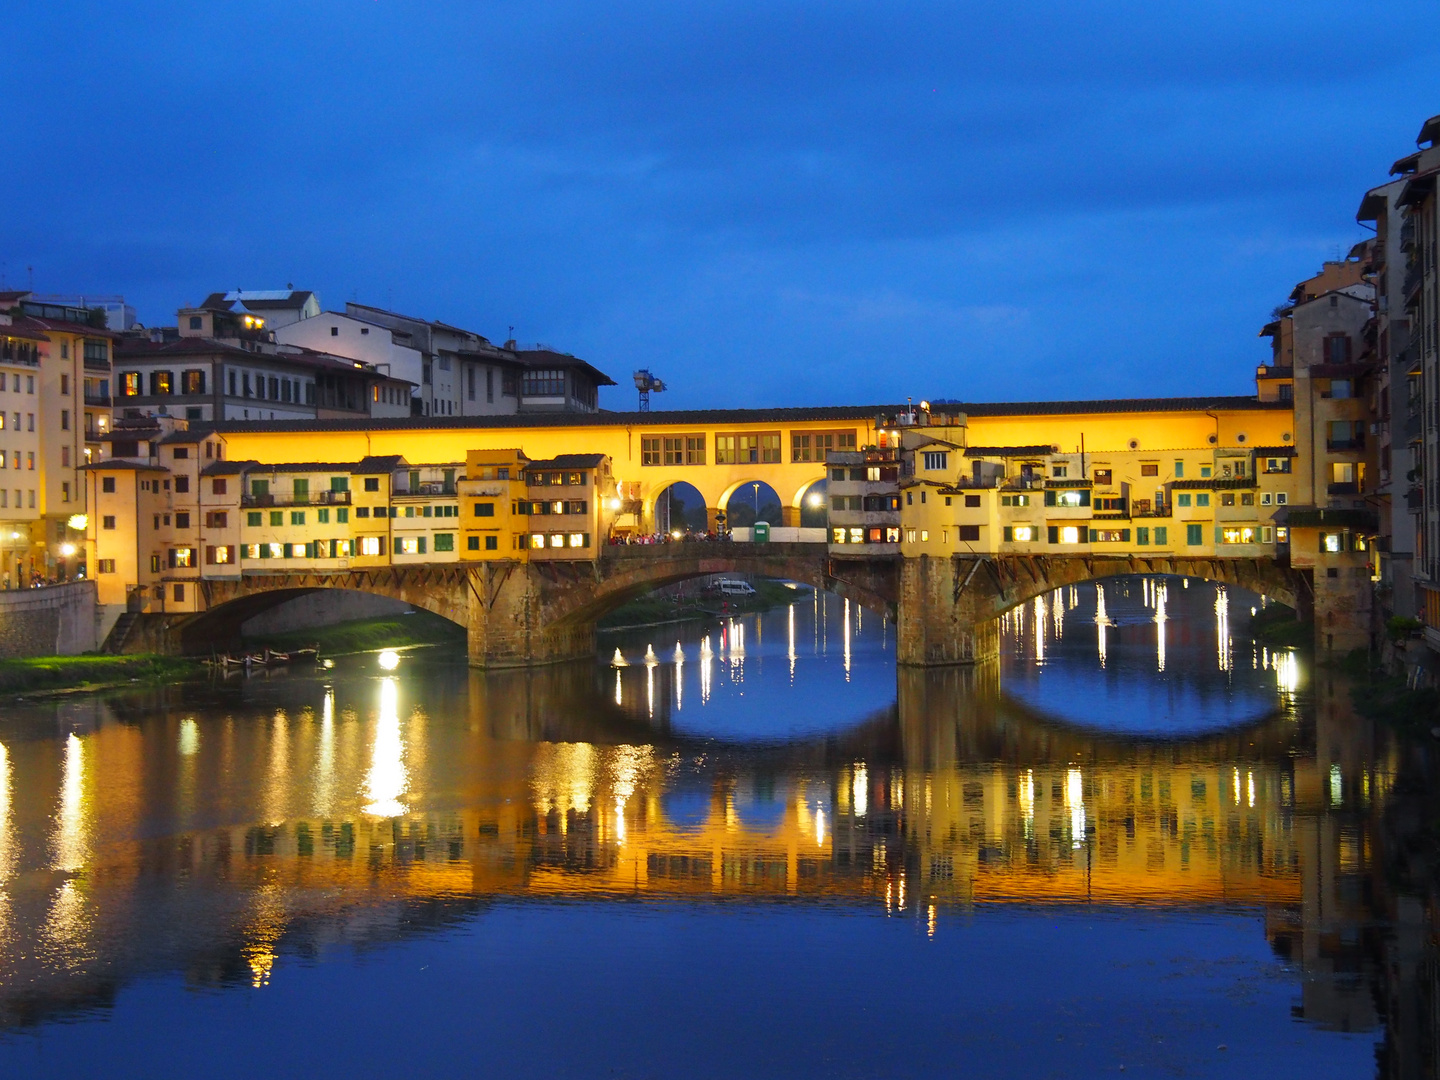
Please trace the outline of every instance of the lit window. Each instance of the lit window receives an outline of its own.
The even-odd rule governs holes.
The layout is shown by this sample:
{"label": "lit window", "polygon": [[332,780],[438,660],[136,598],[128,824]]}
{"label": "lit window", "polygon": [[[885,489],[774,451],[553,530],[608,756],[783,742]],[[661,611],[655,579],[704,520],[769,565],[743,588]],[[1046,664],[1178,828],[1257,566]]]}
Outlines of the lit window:
{"label": "lit window", "polygon": [[915,543],[916,541],[917,533],[915,529],[906,529],[906,541],[909,543]]}
{"label": "lit window", "polygon": [[1067,478],[1068,467],[1064,465],[1055,465],[1052,469],[1052,476],[1055,478]]}
{"label": "lit window", "polygon": [[176,548],[174,551],[174,566],[182,568],[193,566],[193,549],[189,548]]}
{"label": "lit window", "polygon": [[360,554],[370,556],[377,556],[381,554],[381,537],[370,536],[360,538]]}
{"label": "lit window", "polygon": [[218,564],[225,564],[230,562],[230,548],[227,546],[216,546],[215,552],[214,562]]}
{"label": "lit window", "polygon": [[583,533],[573,533],[569,535],[569,546],[572,548],[579,548],[585,546],[586,535]]}
{"label": "lit window", "polygon": [[855,544],[864,542],[864,533],[862,528],[849,528],[849,542]]}
{"label": "lit window", "polygon": [[1276,543],[1288,543],[1288,527],[1275,527],[1275,539]]}
{"label": "lit window", "polygon": [[1228,527],[1221,530],[1222,544],[1253,544],[1256,540],[1256,529],[1252,527]]}
{"label": "lit window", "polygon": [[1331,533],[1321,533],[1321,550],[1328,553],[1338,553],[1343,551],[1341,534]]}
{"label": "lit window", "polygon": [[1013,528],[1013,539],[1017,542],[1032,542],[1036,540],[1036,529],[1032,526],[1017,526]]}
{"label": "lit window", "polygon": [[531,535],[531,543],[530,545],[532,549],[543,549],[545,546],[545,538],[544,534],[537,533]]}
{"label": "lit window", "polygon": [[284,556],[283,548],[285,546],[280,543],[269,543],[267,546],[270,558],[280,558]]}
{"label": "lit window", "polygon": [[928,542],[928,530],[921,530],[920,534],[920,538],[921,542]]}
{"label": "lit window", "polygon": [[833,543],[842,544],[846,542],[847,529],[841,527],[833,528]]}
{"label": "lit window", "polygon": [[563,534],[557,533],[550,536],[550,546],[553,548],[563,548],[565,538]]}
{"label": "lit window", "polygon": [[1078,507],[1084,505],[1082,492],[1078,491],[1063,491],[1057,493],[1056,501],[1056,505],[1063,507]]}
{"label": "lit window", "polygon": [[891,543],[898,543],[900,540],[900,529],[897,527],[888,527],[885,531],[886,542]]}
{"label": "lit window", "polygon": [[1059,529],[1059,542],[1063,544],[1076,544],[1080,542],[1080,529],[1076,526],[1064,526]]}

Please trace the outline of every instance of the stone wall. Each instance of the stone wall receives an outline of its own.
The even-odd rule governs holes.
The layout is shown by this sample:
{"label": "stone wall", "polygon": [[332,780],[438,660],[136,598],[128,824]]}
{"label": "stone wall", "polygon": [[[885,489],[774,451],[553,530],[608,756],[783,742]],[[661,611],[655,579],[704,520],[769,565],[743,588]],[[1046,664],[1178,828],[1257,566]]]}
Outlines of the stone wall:
{"label": "stone wall", "polygon": [[396,615],[412,610],[412,605],[398,599],[359,591],[339,589],[325,589],[315,591],[277,605],[250,618],[241,624],[240,630],[243,637],[259,637],[329,626],[345,622]]}
{"label": "stone wall", "polygon": [[81,581],[37,589],[0,591],[0,658],[64,655],[78,655],[98,648],[99,610],[94,582]]}

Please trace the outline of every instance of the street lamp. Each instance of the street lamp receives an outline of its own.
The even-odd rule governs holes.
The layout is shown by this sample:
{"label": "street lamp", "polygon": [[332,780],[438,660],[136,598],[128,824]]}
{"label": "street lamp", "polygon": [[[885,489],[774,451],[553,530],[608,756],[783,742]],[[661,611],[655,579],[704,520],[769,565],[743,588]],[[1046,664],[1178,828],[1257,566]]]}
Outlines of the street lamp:
{"label": "street lamp", "polygon": [[759,521],[758,508],[758,491],[760,484],[759,482],[753,482],[752,487],[754,492],[755,514],[755,522],[757,525]]}

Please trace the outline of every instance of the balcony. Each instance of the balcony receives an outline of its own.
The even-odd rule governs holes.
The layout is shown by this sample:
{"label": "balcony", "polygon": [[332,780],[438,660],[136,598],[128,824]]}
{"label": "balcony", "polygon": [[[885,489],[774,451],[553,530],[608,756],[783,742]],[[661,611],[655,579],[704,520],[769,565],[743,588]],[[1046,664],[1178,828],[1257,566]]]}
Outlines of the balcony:
{"label": "balcony", "polygon": [[1330,483],[1327,488],[1327,493],[1332,496],[1341,495],[1356,495],[1360,494],[1360,487],[1358,483],[1354,482],[1342,482],[1340,483]]}
{"label": "balcony", "polygon": [[83,404],[90,406],[111,407],[113,402],[111,396],[94,393],[86,391],[83,396]]}
{"label": "balcony", "polygon": [[1143,505],[1137,501],[1130,516],[1134,519],[1163,518],[1169,518],[1173,516],[1173,509],[1171,505],[1157,505],[1152,507],[1147,503]]}
{"label": "balcony", "polygon": [[1407,218],[1401,226],[1399,237],[1399,246],[1402,251],[1410,251],[1415,248],[1416,232],[1416,226],[1413,218]]}
{"label": "balcony", "polygon": [[1407,511],[1421,511],[1424,507],[1424,496],[1423,489],[1417,486],[1407,490],[1405,497]]}
{"label": "balcony", "polygon": [[1327,439],[1327,450],[1333,452],[1354,451],[1364,449],[1365,439],[1363,433],[1348,439]]}
{"label": "balcony", "polygon": [[339,505],[348,506],[351,502],[351,491],[322,491],[310,493],[276,494],[267,493],[263,494],[252,493],[241,495],[241,507],[254,508],[297,506],[326,506]]}
{"label": "balcony", "polygon": [[392,491],[392,497],[456,496],[456,489],[453,483],[449,484],[438,482],[419,483],[413,490],[409,488],[397,488]]}

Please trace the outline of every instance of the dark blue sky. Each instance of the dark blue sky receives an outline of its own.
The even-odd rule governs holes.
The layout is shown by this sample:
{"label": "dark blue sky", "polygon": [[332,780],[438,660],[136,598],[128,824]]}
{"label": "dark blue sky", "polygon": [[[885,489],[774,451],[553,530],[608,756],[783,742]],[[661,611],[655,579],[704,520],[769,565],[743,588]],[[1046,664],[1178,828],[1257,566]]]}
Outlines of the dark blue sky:
{"label": "dark blue sky", "polygon": [[[975,3],[785,2],[452,3],[373,0],[116,4],[55,1],[8,8],[0,89],[6,157],[0,255],[9,284],[49,291],[123,292],[152,325],[216,288],[310,287],[335,309],[351,298],[405,311],[577,353],[621,379],[647,364],[672,385],[657,407],[772,405],[949,397],[977,400],[1248,392],[1253,366],[1268,353],[1254,334],[1294,282],[1365,234],[1352,220],[1359,201],[1440,105],[1433,3]],[[634,391],[606,390],[603,406],[631,408]]]}

